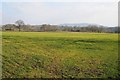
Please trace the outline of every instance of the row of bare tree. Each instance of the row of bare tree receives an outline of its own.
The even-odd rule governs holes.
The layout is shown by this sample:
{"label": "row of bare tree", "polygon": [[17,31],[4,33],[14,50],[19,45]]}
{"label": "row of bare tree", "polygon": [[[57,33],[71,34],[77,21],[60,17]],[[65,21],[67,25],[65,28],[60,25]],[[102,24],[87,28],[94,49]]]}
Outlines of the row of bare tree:
{"label": "row of bare tree", "polygon": [[49,31],[53,32],[58,31],[62,31],[77,32],[96,32],[100,33],[103,32],[118,33],[120,32],[120,29],[117,27],[107,27],[94,25],[90,25],[82,27],[74,26],[66,26],[52,25],[48,24],[36,25],[25,25],[24,21],[20,20],[19,20],[14,23],[16,24],[6,24],[2,26],[2,31],[26,31],[33,32],[31,31],[38,32],[51,32]]}

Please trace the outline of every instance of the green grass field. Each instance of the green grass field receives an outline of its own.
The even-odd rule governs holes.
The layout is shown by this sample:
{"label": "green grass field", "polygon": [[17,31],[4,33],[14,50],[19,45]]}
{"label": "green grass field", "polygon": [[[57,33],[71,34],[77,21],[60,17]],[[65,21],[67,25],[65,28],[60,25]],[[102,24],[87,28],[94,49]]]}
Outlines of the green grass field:
{"label": "green grass field", "polygon": [[67,78],[108,78],[106,77],[113,78],[117,77],[118,71],[118,34],[102,33],[87,33],[67,32],[3,32],[2,35],[2,61],[3,65],[2,72],[2,77],[5,78],[62,78],[60,77]]}

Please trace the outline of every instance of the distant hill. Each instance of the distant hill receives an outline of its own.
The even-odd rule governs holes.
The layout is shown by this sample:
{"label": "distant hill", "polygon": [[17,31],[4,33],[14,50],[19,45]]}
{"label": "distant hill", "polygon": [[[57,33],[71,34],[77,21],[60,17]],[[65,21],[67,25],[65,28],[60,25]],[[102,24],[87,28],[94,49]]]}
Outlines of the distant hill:
{"label": "distant hill", "polygon": [[94,25],[100,27],[98,26],[103,26],[101,25],[96,24],[84,23],[67,23],[63,24],[60,24],[60,26],[72,26],[73,27],[74,26],[79,27],[83,27],[91,25]]}

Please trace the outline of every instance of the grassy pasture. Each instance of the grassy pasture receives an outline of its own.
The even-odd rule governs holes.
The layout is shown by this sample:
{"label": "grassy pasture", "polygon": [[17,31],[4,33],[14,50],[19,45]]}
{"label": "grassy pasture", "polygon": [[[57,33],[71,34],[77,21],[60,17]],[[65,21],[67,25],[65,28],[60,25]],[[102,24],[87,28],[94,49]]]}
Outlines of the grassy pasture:
{"label": "grassy pasture", "polygon": [[98,78],[117,77],[118,71],[117,72],[118,64],[118,36],[117,34],[103,33],[87,33],[67,32],[3,32],[2,35],[2,64],[3,62],[2,77],[5,78],[25,78],[23,77],[30,78],[62,78],[60,77],[69,78]]}

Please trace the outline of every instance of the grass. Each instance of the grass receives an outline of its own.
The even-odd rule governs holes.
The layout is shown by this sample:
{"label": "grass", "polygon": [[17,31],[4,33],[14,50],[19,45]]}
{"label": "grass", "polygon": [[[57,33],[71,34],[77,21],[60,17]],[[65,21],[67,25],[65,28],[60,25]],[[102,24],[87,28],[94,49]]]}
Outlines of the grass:
{"label": "grass", "polygon": [[5,78],[114,78],[119,77],[118,74],[118,34],[102,33],[87,33],[67,32],[3,32],[2,35],[2,45],[3,49],[2,58],[3,67],[2,72],[2,77]]}

